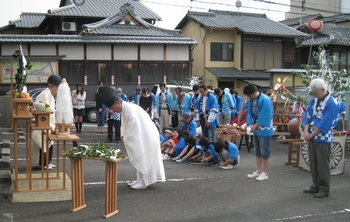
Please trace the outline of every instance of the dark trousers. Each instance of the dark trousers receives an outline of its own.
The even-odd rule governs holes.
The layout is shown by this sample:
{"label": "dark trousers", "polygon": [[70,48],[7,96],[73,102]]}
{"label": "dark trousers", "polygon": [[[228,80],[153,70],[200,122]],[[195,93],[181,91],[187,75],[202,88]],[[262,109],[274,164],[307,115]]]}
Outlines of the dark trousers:
{"label": "dark trousers", "polygon": [[[49,149],[49,159],[48,164],[51,162],[53,154],[53,146],[51,145]],[[42,149],[39,149],[39,165],[41,165],[42,161]],[[44,166],[46,166],[46,154],[45,152],[43,153],[44,157],[43,162]]]}
{"label": "dark trousers", "polygon": [[312,184],[311,189],[316,190],[321,190],[328,195],[329,194],[330,184],[330,144],[325,143],[321,142],[317,142],[312,140],[308,142],[308,148],[310,164],[310,168],[313,181],[313,186]]}
{"label": "dark trousers", "polygon": [[177,112],[173,115],[172,116],[172,128],[176,128],[181,127],[179,125],[178,116]]}
{"label": "dark trousers", "polygon": [[202,133],[202,137],[210,138],[209,137],[208,128],[206,126],[206,121],[204,117],[200,117],[200,121]]}
{"label": "dark trousers", "polygon": [[[119,120],[114,120],[110,119],[107,121],[108,125],[108,140],[112,141],[113,139],[113,135],[115,135],[115,138],[117,142],[121,140],[121,129],[120,131],[121,125],[121,121]],[[115,134],[113,134],[113,129],[114,127]]]}

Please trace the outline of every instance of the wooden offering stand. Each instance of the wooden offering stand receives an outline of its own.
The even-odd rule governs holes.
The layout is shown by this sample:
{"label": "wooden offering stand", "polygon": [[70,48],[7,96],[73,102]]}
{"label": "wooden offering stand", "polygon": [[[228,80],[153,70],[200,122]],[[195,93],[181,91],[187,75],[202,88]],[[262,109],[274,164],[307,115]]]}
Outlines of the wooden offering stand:
{"label": "wooden offering stand", "polygon": [[[92,157],[88,157],[85,159],[104,161],[105,163],[105,209],[103,217],[107,218],[114,215],[118,213],[117,206],[117,170],[118,162],[125,159],[118,158],[113,160],[106,161],[101,158]],[[72,188],[72,207],[71,211],[75,212],[82,209],[86,207],[84,196],[84,168],[83,159],[71,158],[71,170],[72,184],[71,182]]]}
{"label": "wooden offering stand", "polygon": [[50,117],[49,115],[53,112],[51,111],[39,110],[35,110],[32,112],[35,118],[35,126],[38,127],[50,127],[49,123],[50,121]]}
{"label": "wooden offering stand", "polygon": [[14,98],[13,100],[15,105],[14,109],[15,111],[15,115],[18,116],[28,116],[29,112],[29,106],[32,101],[32,99],[20,98]]}
{"label": "wooden offering stand", "polygon": [[58,138],[69,138],[70,134],[70,128],[72,125],[72,123],[66,124],[56,123],[56,124],[58,127]]}

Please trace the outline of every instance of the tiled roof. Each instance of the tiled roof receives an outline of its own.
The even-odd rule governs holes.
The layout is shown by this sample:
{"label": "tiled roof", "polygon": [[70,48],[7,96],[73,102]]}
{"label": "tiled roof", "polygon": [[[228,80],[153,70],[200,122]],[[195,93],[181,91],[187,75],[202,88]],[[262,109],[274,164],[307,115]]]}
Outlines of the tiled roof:
{"label": "tiled roof", "polygon": [[83,35],[90,34],[106,35],[125,36],[159,36],[157,37],[164,36],[162,37],[171,36],[180,36],[179,30],[178,32],[174,31],[162,29],[154,26],[151,26],[148,28],[144,26],[128,25],[117,25],[115,26],[101,27],[87,31],[86,32],[85,30]]}
{"label": "tiled roof", "polygon": [[21,42],[25,43],[26,42],[53,43],[121,43],[144,44],[169,44],[190,45],[197,44],[197,41],[191,37],[154,37],[132,36],[92,36],[70,35],[32,35],[10,34],[0,34],[1,42],[14,42],[16,43]]}
{"label": "tiled roof", "polygon": [[161,17],[155,13],[143,4],[138,0],[85,0],[85,3],[80,6],[77,6],[73,4],[48,11],[48,16],[57,16],[61,17],[61,16],[84,17],[90,17],[105,18],[111,16],[115,14],[119,11],[120,7],[126,3],[130,3],[135,9],[136,14],[137,14],[142,18],[146,20],[150,19],[157,20],[161,20]]}
{"label": "tiled roof", "polygon": [[337,45],[350,46],[350,28],[348,27],[340,26],[324,25],[322,29],[317,33],[314,34],[314,38],[307,38],[303,39],[298,42],[297,41],[297,46],[301,47],[306,46],[314,45]]}
{"label": "tiled roof", "polygon": [[323,22],[324,23],[338,23],[348,21],[350,21],[350,13],[346,13],[348,14],[341,14],[325,17],[324,17],[320,14],[304,16],[300,18],[296,18],[280,21],[280,23],[290,26],[300,25],[300,19],[302,24],[308,23],[307,22],[311,19],[317,17],[319,17]]}
{"label": "tiled roof", "polygon": [[[150,24],[146,22],[134,12],[134,8],[129,4],[126,4],[121,7],[119,12],[117,14],[95,23],[83,25],[83,35],[91,34],[98,35],[105,35],[128,36],[155,36],[159,37],[172,36],[180,36],[179,30],[168,30],[157,27]],[[126,24],[125,21],[126,19],[130,24]]]}
{"label": "tiled roof", "polygon": [[23,12],[20,17],[20,19],[13,20],[9,21],[9,25],[15,25],[15,27],[22,28],[29,28],[38,27],[45,18],[46,14],[44,13],[31,13]]}
{"label": "tiled roof", "polygon": [[288,26],[294,26],[306,23],[311,19],[317,17],[323,18],[321,14],[317,14],[315,15],[309,15],[296,18],[290,19],[279,21],[279,22]]}
{"label": "tiled roof", "polygon": [[188,19],[194,20],[198,24],[207,28],[222,29],[235,29],[242,33],[246,34],[265,35],[275,36],[292,37],[302,37],[306,36],[305,34],[285,25],[275,21],[269,19],[263,14],[258,14],[238,12],[224,11],[213,10],[209,10],[209,12],[199,12],[189,11],[186,16],[179,24],[176,28],[181,28],[182,24]]}

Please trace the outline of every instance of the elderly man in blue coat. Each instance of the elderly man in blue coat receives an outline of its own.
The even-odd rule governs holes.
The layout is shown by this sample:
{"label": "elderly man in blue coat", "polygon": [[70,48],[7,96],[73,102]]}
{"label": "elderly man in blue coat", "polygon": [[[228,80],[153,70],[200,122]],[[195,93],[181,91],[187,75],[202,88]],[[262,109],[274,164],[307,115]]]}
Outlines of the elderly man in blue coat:
{"label": "elderly man in blue coat", "polygon": [[308,106],[301,125],[304,132],[304,140],[308,142],[308,149],[310,164],[310,168],[313,182],[309,189],[302,191],[306,193],[314,194],[314,198],[323,198],[329,196],[330,184],[330,153],[333,136],[332,129],[337,125],[337,118],[339,111],[339,107],[336,100],[327,89],[325,82],[321,79],[313,79],[310,84],[310,91],[314,94],[314,98],[310,102]]}

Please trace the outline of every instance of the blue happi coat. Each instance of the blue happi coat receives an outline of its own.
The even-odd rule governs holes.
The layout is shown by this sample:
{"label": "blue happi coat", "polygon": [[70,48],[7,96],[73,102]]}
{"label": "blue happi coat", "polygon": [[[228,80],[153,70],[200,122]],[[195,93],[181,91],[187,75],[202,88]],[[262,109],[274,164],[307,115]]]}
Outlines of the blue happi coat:
{"label": "blue happi coat", "polygon": [[[216,98],[213,94],[209,93],[208,92],[208,97],[206,107],[206,114],[208,114],[212,111],[216,113],[218,112],[217,102]],[[202,112],[202,108],[201,106],[203,101],[203,97],[204,96],[200,95],[197,101],[196,106],[195,112],[199,114],[205,114],[203,113]],[[216,114],[214,118],[210,123],[210,128],[215,128],[218,124],[219,126],[218,118],[217,120]]]}
{"label": "blue happi coat", "polygon": [[309,130],[311,134],[317,127],[321,132],[314,137],[313,140],[319,142],[324,142],[330,144],[332,143],[333,134],[331,130],[334,128],[337,123],[337,118],[339,111],[339,107],[335,98],[329,93],[324,100],[320,102],[319,106],[317,106],[317,98],[315,97],[311,100],[308,106],[302,122],[301,127],[304,130],[306,124],[309,124]]}
{"label": "blue happi coat", "polygon": [[233,102],[232,96],[231,94],[224,91],[222,96],[221,105],[219,103],[219,96],[216,95],[216,98],[218,102],[218,114],[231,114],[231,109],[232,111],[235,107],[235,104]]}
{"label": "blue happi coat", "polygon": [[266,95],[260,92],[260,94],[258,98],[257,99],[257,107],[253,108],[253,99],[249,99],[246,105],[248,107],[247,120],[247,125],[252,125],[256,123],[259,125],[258,130],[259,131],[255,134],[258,136],[265,137],[269,137],[273,135],[274,134],[273,123],[273,108],[271,99]]}
{"label": "blue happi coat", "polygon": [[176,98],[175,103],[173,108],[179,109],[178,110],[178,115],[180,116],[184,113],[192,114],[191,113],[191,96],[189,94],[185,93],[184,92],[183,101],[182,99],[182,103],[180,106],[178,103],[178,96],[176,96]]}
{"label": "blue happi coat", "polygon": [[186,128],[186,122],[183,122],[180,129],[183,131],[186,130],[190,132],[193,136],[196,136],[196,128],[198,127],[197,123],[193,120],[192,119],[189,123],[189,125],[187,129]]}
{"label": "blue happi coat", "polygon": [[[168,106],[168,113],[170,114],[173,107],[173,98],[171,93],[167,91],[166,90],[165,95],[166,99],[168,103],[167,108]],[[158,93],[156,97],[157,101],[157,103],[156,101],[157,107],[158,115],[161,116],[161,111],[160,113],[161,107],[161,101],[162,103],[161,97],[161,93],[162,92]]]}
{"label": "blue happi coat", "polygon": [[243,99],[241,96],[237,95],[238,96],[233,96],[235,99],[235,108],[234,113],[231,114],[241,114],[239,113],[242,105]]}

